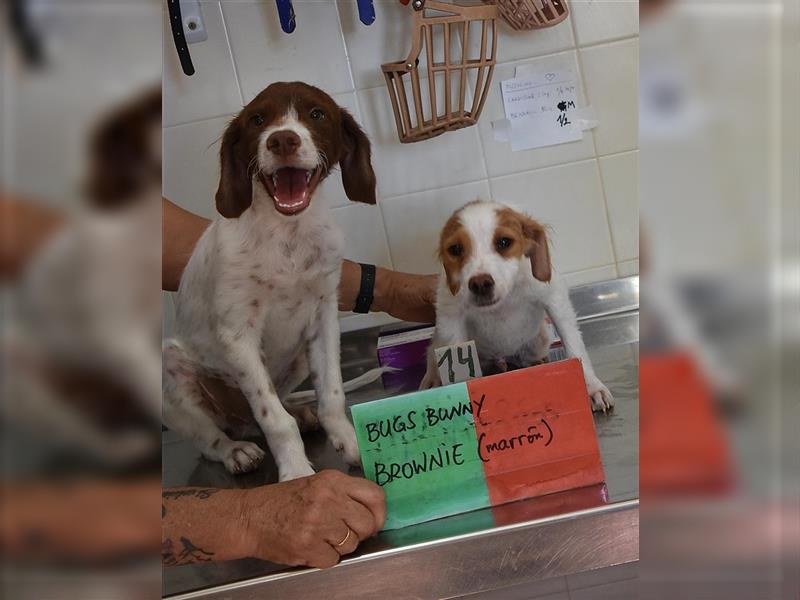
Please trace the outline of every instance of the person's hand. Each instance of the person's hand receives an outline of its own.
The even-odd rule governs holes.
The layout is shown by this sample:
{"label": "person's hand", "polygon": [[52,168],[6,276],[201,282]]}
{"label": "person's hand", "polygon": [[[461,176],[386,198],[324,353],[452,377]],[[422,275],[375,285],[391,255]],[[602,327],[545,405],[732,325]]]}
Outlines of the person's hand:
{"label": "person's hand", "polygon": [[[385,284],[385,289],[379,292],[382,300],[380,309],[401,320],[424,323],[435,323],[435,306],[438,275],[420,275],[384,270],[378,275],[378,285]],[[381,282],[381,275],[386,280]]]}
{"label": "person's hand", "polygon": [[348,476],[340,472],[328,470],[311,476],[277,484],[246,490],[242,496],[240,523],[243,529],[245,555],[284,564],[326,568],[336,565],[342,556],[353,552],[360,542],[377,533],[383,526],[386,514],[385,496],[381,487],[365,479]]}

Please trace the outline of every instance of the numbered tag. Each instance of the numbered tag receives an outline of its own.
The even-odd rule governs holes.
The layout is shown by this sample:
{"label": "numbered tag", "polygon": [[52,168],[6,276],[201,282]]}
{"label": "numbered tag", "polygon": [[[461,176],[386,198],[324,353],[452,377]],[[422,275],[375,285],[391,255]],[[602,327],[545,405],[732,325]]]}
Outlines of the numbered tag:
{"label": "numbered tag", "polygon": [[444,385],[461,382],[482,377],[481,370],[475,343],[471,340],[464,343],[447,346],[435,349],[435,355],[440,376]]}

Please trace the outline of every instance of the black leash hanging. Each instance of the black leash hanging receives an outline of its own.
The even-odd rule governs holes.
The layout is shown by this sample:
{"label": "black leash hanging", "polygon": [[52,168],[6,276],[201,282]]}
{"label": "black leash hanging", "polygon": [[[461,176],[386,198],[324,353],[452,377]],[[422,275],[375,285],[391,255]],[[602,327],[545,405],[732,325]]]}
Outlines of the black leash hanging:
{"label": "black leash hanging", "polygon": [[11,32],[27,65],[35,67],[43,66],[45,62],[43,42],[39,34],[32,25],[29,4],[24,0],[10,0],[7,7]]}
{"label": "black leash hanging", "polygon": [[183,24],[180,5],[180,0],[167,0],[171,30],[182,69],[187,76],[191,76],[195,73],[195,69],[193,65],[183,30]]}

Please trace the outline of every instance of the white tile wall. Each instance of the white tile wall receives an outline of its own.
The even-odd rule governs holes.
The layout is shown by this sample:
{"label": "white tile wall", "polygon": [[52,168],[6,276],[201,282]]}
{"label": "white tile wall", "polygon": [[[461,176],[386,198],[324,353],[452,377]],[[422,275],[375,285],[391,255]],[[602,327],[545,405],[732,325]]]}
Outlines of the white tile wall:
{"label": "white tile wall", "polygon": [[249,101],[271,82],[286,80],[298,80],[318,86],[332,94],[354,90],[335,2],[311,0],[293,2],[297,24],[295,31],[290,35],[283,33],[280,27],[274,2],[252,2],[236,0],[223,2],[223,12],[228,30],[233,57],[237,67],[245,102]]}
{"label": "white tile wall", "polygon": [[520,173],[490,180],[493,199],[515,206],[528,213],[550,228],[549,238],[553,265],[560,272],[567,273],[613,264],[613,252],[605,215],[604,201],[597,160],[591,160]]}
{"label": "white tile wall", "polygon": [[487,176],[485,164],[476,127],[462,129],[428,140],[411,144],[399,144],[391,106],[385,88],[373,88],[359,92],[359,100],[362,110],[363,123],[373,144],[373,163],[378,180],[379,196],[385,198],[430,189],[435,189],[483,179]]}
{"label": "white tile wall", "polygon": [[189,210],[208,218],[213,218],[215,214],[214,198],[219,178],[219,155],[222,133],[232,115],[224,116],[165,128],[162,136],[163,154],[162,189],[165,196]]}
{"label": "white tile wall", "polygon": [[594,107],[599,123],[594,132],[598,155],[604,155],[638,148],[638,39],[630,39],[624,41],[589,47],[579,51],[583,67],[583,75],[590,104]]}
{"label": "white tile wall", "polygon": [[615,257],[617,261],[626,261],[638,257],[638,235],[639,231],[638,214],[638,151],[627,153],[603,157],[599,161],[608,210],[608,214],[615,251]]}
{"label": "white tile wall", "polygon": [[[493,198],[521,207],[550,226],[554,261],[572,286],[638,272],[638,225],[637,146],[638,4],[632,0],[571,2],[571,17],[557,27],[531,32],[514,32],[503,23],[499,25],[498,62],[490,94],[479,125],[414,144],[399,144],[380,64],[404,58],[411,45],[410,9],[393,0],[375,0],[377,21],[369,27],[359,22],[355,0],[294,0],[298,28],[289,36],[279,29],[274,1],[227,0],[201,3],[210,39],[190,46],[198,74],[190,79],[181,74],[171,41],[164,43],[165,138],[164,194],[172,200],[200,214],[211,216],[218,174],[218,142],[227,120],[271,81],[300,80],[321,86],[358,118],[372,140],[374,166],[378,177],[379,207],[351,204],[344,195],[339,175],[333,175],[318,191],[345,232],[348,257],[419,274],[437,270],[435,251],[439,229],[453,210],[476,197]],[[533,62],[573,65],[582,80],[581,101],[595,108],[599,124],[581,141],[514,154],[506,143],[494,142],[490,121],[504,117],[499,81],[513,76],[516,66]],[[376,322],[371,317],[343,315],[343,328],[357,328]]]}
{"label": "white tile wall", "polygon": [[[391,226],[386,228],[394,268],[403,271],[421,273],[439,272],[439,266],[436,256],[439,234],[445,222],[456,209],[477,198],[490,198],[488,179],[482,181],[432,190],[386,199],[382,202],[384,218]],[[425,215],[424,219],[419,218],[421,214]]]}
{"label": "white tile wall", "polygon": [[626,277],[639,274],[639,260],[626,261],[618,263],[618,273],[619,277]]}
{"label": "white tile wall", "polygon": [[639,7],[638,0],[580,0],[570,4],[578,42],[581,46],[638,35]]}
{"label": "white tile wall", "polygon": [[365,89],[384,85],[384,77],[380,68],[381,64],[403,60],[410,52],[412,30],[411,21],[408,17],[408,8],[393,0],[375,2],[376,12],[376,21],[370,26],[365,26],[359,21],[356,0],[338,0],[342,31],[346,45],[354,81],[357,89]]}

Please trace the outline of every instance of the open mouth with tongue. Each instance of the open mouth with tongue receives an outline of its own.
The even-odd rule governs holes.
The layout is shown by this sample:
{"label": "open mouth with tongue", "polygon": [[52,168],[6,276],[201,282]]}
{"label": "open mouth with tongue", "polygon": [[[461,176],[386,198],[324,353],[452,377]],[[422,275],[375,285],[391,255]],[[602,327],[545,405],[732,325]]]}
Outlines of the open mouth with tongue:
{"label": "open mouth with tongue", "polygon": [[284,215],[295,215],[309,206],[311,198],[320,180],[321,168],[310,170],[291,167],[283,167],[268,175],[265,174],[262,178],[264,185],[274,202],[276,209]]}

